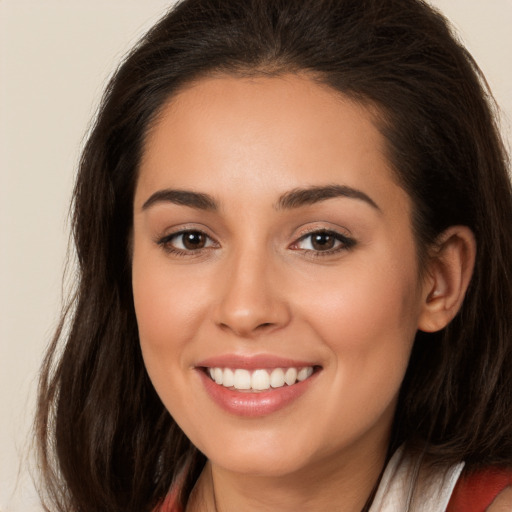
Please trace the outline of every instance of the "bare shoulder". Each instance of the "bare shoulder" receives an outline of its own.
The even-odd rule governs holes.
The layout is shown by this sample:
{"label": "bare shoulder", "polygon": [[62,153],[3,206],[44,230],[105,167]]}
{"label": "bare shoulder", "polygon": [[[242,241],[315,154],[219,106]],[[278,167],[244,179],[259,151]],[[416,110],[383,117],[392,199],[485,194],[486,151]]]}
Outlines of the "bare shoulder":
{"label": "bare shoulder", "polygon": [[503,490],[495,499],[489,507],[487,508],[486,512],[512,512],[512,486],[509,486]]}

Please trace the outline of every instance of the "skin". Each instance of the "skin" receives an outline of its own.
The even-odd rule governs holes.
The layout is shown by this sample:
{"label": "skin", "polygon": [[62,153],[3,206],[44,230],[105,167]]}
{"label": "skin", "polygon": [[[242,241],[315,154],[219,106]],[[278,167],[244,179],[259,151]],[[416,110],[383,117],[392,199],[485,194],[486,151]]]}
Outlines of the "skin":
{"label": "skin", "polygon": [[487,512],[509,512],[512,508],[512,487],[509,486],[496,497],[492,504],[488,507]]}
{"label": "skin", "polygon": [[[200,80],[171,99],[148,135],[134,199],[133,262],[133,290],[142,350],[147,370],[161,399],[186,434],[209,459],[187,510],[333,510],[360,511],[383,469],[398,394],[417,329],[434,330],[445,325],[455,313],[470,277],[472,237],[459,229],[445,235],[446,258],[438,256],[431,272],[420,273],[411,225],[411,199],[397,183],[384,152],[385,143],[367,109],[304,77],[291,75],[275,78],[214,77]],[[303,395],[279,411],[260,417],[244,418],[221,409],[206,393],[196,365],[200,360],[225,354],[250,355],[265,354],[310,361],[321,368]],[[300,187],[349,186],[369,198],[339,196],[293,207],[279,206],[279,199]],[[206,194],[217,203],[217,210],[182,204],[153,194],[170,189]],[[353,246],[336,241],[332,251],[314,250],[309,232],[328,229],[353,241]],[[170,235],[186,230],[206,233],[204,248],[184,249],[182,237]]]}

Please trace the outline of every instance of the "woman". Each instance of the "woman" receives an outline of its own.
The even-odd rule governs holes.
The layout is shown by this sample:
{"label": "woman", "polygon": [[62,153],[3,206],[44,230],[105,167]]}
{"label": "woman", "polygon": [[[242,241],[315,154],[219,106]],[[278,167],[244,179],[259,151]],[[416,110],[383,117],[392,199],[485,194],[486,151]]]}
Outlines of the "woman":
{"label": "woman", "polygon": [[80,269],[77,293],[50,350],[42,373],[38,422],[39,443],[52,506],[64,510],[304,510],[469,511],[511,506],[512,411],[512,286],[509,266],[512,256],[512,197],[505,155],[476,63],[453,38],[442,16],[420,1],[293,0],[188,0],[179,4],[141,40],[112,79],[82,158],[74,196],[74,233]]}

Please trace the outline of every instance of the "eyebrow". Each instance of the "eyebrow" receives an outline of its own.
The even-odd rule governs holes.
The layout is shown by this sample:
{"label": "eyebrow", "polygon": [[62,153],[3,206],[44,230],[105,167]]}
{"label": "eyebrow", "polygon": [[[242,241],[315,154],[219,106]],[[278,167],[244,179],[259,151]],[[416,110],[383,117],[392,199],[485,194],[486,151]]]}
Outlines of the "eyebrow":
{"label": "eyebrow", "polygon": [[183,190],[165,189],[156,192],[149,197],[142,206],[142,210],[145,210],[157,203],[163,202],[167,202],[190,207],[201,210],[216,211],[218,208],[217,202],[212,197],[207,194]]}
{"label": "eyebrow", "polygon": [[330,185],[326,186],[315,186],[304,188],[300,188],[294,189],[282,195],[276,205],[276,209],[292,209],[321,202],[332,198],[343,197],[360,200],[365,202],[377,210],[381,211],[378,205],[365,193],[357,189],[342,185]]}
{"label": "eyebrow", "polygon": [[[379,207],[370,197],[360,190],[350,187],[342,185],[329,185],[327,186],[313,186],[305,188],[297,188],[283,194],[279,199],[275,205],[275,209],[293,209],[327,200],[332,198],[343,197],[361,200],[380,211]],[[174,204],[186,206],[200,210],[215,211],[219,209],[216,200],[211,196],[207,194],[184,190],[168,189],[164,189],[156,192],[149,197],[142,206],[142,210],[145,210],[157,203],[163,202],[164,203],[169,202]]]}

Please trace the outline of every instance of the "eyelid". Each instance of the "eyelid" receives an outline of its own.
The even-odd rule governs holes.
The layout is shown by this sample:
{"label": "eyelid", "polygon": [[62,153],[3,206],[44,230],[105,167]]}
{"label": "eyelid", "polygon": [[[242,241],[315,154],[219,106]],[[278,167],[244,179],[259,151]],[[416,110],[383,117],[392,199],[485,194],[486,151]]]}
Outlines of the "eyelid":
{"label": "eyelid", "polygon": [[212,234],[211,229],[203,223],[198,223],[192,222],[190,223],[182,223],[171,225],[166,225],[165,228],[157,230],[159,231],[154,234],[154,240],[156,244],[161,240],[165,238],[169,238],[183,233],[192,232],[198,232],[203,234],[215,241],[216,236]]}
{"label": "eyelid", "polygon": [[[295,240],[287,248],[316,257],[326,256],[350,250],[357,244],[347,228],[332,228],[325,225],[315,226],[308,226],[296,235]],[[202,255],[206,252],[220,247],[219,243],[214,236],[210,235],[207,229],[197,226],[179,225],[171,231],[156,237],[154,241],[159,246],[167,253],[179,256],[185,256],[190,257]],[[320,249],[299,247],[300,243],[308,238],[320,234],[325,234],[331,236],[335,239],[335,246],[324,250]],[[188,233],[198,233],[202,235],[206,238],[206,243],[203,247],[195,248],[177,247],[172,242],[177,238]]]}
{"label": "eyelid", "polygon": [[[308,228],[305,232],[301,233],[295,241],[290,245],[290,249],[299,251],[317,257],[326,256],[335,254],[352,249],[357,243],[355,239],[350,235],[342,233],[339,230],[323,226],[321,227]],[[334,237],[337,243],[333,248],[324,250],[306,249],[298,247],[299,243],[316,234],[326,234]]]}
{"label": "eyelid", "polygon": [[[204,229],[202,229],[195,226],[180,226],[179,228],[160,236],[156,237],[155,242],[158,245],[166,252],[170,254],[174,254],[180,256],[196,256],[201,254],[214,248],[219,248],[219,243]],[[207,246],[195,249],[177,248],[170,243],[175,239],[188,233],[198,233],[206,237],[207,241]]]}

